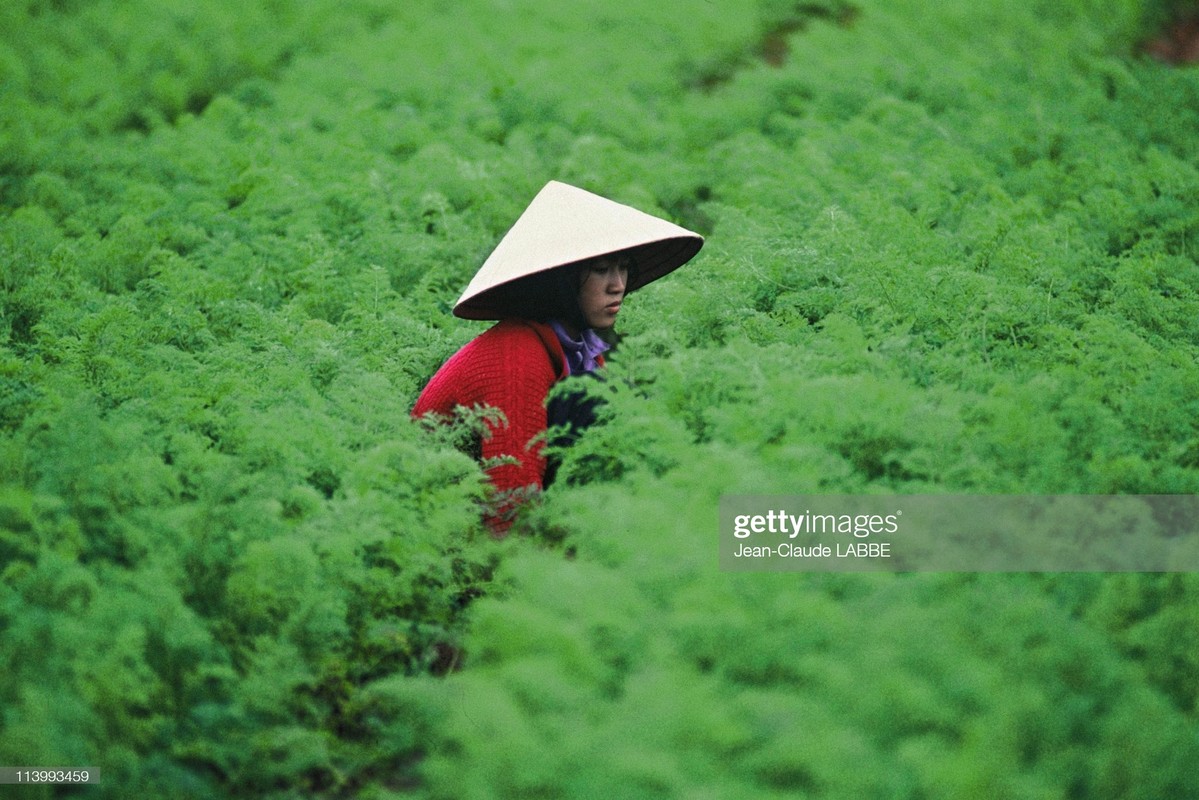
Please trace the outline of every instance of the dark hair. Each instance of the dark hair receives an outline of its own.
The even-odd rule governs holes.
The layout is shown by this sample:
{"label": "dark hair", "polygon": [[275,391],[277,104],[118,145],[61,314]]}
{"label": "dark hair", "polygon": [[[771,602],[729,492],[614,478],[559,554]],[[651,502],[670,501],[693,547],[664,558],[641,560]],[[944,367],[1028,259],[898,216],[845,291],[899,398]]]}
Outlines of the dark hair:
{"label": "dark hair", "polygon": [[[578,303],[578,296],[583,277],[596,260],[611,257],[606,255],[597,258],[580,261],[527,277],[509,284],[505,293],[508,297],[504,304],[512,310],[510,315],[543,322],[558,320],[578,330],[585,329],[587,325]],[[628,263],[629,281],[634,279],[636,265],[632,259],[625,259]]]}
{"label": "dark hair", "polygon": [[496,292],[498,304],[505,308],[507,316],[546,322],[556,319],[575,327],[584,327],[581,309],[578,305],[578,265],[573,264],[523,278],[501,287]]}

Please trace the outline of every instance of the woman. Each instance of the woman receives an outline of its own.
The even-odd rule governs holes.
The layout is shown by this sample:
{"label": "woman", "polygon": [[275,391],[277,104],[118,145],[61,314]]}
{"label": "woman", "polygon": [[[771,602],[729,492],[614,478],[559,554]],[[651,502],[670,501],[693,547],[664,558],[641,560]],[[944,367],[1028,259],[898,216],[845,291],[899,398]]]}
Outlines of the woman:
{"label": "woman", "polygon": [[546,398],[552,386],[567,376],[591,373],[604,364],[603,353],[610,347],[604,338],[612,329],[627,294],[681,266],[698,252],[704,241],[698,234],[567,184],[552,181],[541,190],[472,279],[452,312],[459,318],[500,321],[467,344],[443,365],[423,390],[413,410],[414,418],[432,414],[451,419],[461,409],[493,408],[502,413],[502,420],[490,424],[481,442],[480,457],[487,463],[501,462],[486,469],[499,497],[497,511],[486,520],[495,534],[504,534],[521,499],[541,491],[551,478],[542,450],[544,434],[550,424],[583,425],[589,422],[589,408],[568,403],[547,411]]}

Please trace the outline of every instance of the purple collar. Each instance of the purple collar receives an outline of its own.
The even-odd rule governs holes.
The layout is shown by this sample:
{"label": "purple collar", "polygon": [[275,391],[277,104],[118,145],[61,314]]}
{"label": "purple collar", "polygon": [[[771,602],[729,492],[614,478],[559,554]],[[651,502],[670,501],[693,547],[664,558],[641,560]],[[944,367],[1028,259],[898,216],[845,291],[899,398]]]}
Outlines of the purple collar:
{"label": "purple collar", "polygon": [[572,339],[561,323],[552,319],[549,323],[555,332],[563,348],[566,358],[569,374],[577,374],[594,371],[598,365],[598,359],[601,354],[608,350],[610,346],[599,337],[592,328],[584,329],[581,333],[580,339]]}

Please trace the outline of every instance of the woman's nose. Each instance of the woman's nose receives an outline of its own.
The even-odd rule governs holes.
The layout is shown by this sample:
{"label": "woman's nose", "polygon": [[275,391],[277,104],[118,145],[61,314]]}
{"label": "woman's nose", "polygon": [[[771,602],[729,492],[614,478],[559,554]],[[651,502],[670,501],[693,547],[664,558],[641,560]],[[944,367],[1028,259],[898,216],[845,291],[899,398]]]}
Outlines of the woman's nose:
{"label": "woman's nose", "polygon": [[613,292],[624,292],[627,281],[627,272],[621,269],[611,270],[608,284],[609,290]]}

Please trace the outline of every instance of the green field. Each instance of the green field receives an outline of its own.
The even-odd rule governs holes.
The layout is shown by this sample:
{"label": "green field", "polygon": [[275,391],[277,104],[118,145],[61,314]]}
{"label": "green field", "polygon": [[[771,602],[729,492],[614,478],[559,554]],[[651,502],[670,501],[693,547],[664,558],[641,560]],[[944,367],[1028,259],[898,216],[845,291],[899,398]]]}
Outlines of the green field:
{"label": "green field", "polygon": [[[0,7],[0,766],[98,766],[101,786],[14,789],[22,797],[418,798],[1043,800],[1199,798],[1199,574],[737,574],[716,567],[717,504],[722,493],[1199,494],[1199,70],[1142,56],[1143,45],[1184,2],[1010,0],[684,0],[653,4],[614,0],[347,0],[10,0]],[[602,394],[610,415],[564,455],[560,478],[499,543],[479,522],[488,484],[448,430],[429,431],[408,419],[419,389],[444,359],[486,326],[449,315],[461,289],[538,189],[557,178],[692,228],[708,239],[695,261],[628,300]]]}

